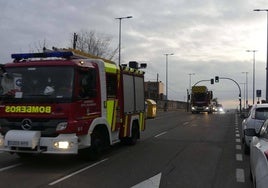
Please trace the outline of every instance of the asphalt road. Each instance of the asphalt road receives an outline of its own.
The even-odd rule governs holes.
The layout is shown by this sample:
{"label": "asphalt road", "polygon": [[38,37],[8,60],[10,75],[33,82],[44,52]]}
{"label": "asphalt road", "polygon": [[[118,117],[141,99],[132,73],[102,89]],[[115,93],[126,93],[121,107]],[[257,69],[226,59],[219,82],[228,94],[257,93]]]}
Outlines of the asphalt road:
{"label": "asphalt road", "polygon": [[97,161],[85,161],[75,156],[43,156],[37,157],[31,161],[22,161],[17,156],[6,153],[0,153],[0,187],[20,188],[55,187],[62,187],[119,188],[203,188],[249,188],[253,187],[249,178],[249,156],[244,156],[241,147],[241,132],[240,128],[241,120],[235,113],[215,114],[192,114],[181,111],[159,112],[157,118],[147,120],[147,126],[146,131],[142,133],[140,142],[133,146],[126,146],[118,144],[105,152],[101,160]]}

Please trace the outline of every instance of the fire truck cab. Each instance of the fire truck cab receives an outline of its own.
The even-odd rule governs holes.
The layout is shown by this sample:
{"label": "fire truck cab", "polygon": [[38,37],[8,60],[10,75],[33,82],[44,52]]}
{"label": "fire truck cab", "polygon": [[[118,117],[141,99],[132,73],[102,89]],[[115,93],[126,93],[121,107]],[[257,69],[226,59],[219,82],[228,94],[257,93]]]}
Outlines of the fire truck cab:
{"label": "fire truck cab", "polygon": [[125,66],[118,66],[114,63],[106,60],[95,58],[76,50],[68,51],[55,51],[42,53],[12,54],[14,62],[5,64],[2,68],[4,72],[1,79],[0,96],[0,150],[15,153],[21,155],[37,153],[58,154],[78,154],[78,150],[91,156],[98,156],[104,147],[122,141],[131,144],[135,144],[140,135],[140,131],[145,129],[144,115],[145,111],[144,98],[144,72],[136,69]]}

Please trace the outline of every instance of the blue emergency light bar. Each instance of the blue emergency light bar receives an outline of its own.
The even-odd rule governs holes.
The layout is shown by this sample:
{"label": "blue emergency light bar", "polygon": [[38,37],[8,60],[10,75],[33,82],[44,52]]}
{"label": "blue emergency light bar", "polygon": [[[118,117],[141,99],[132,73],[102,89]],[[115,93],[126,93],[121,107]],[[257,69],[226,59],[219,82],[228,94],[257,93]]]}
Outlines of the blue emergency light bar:
{"label": "blue emergency light bar", "polygon": [[26,53],[16,54],[12,54],[11,57],[12,58],[16,60],[26,59],[35,58],[45,58],[52,57],[65,58],[69,58],[74,55],[73,52],[69,51],[63,52],[58,51],[54,51],[54,52],[35,53]]}

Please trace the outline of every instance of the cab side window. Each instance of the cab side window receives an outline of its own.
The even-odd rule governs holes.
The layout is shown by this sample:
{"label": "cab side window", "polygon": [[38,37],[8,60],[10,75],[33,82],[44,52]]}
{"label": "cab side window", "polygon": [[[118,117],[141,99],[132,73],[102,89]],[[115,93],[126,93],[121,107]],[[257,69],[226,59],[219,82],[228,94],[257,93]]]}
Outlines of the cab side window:
{"label": "cab side window", "polygon": [[97,93],[96,94],[97,89],[96,76],[96,70],[94,69],[90,69],[85,71],[80,71],[79,76],[79,97],[82,98],[92,98],[96,97]]}
{"label": "cab side window", "polygon": [[117,76],[114,74],[106,74],[106,80],[107,86],[106,84],[107,90],[107,97],[110,98],[115,98],[117,89]]}

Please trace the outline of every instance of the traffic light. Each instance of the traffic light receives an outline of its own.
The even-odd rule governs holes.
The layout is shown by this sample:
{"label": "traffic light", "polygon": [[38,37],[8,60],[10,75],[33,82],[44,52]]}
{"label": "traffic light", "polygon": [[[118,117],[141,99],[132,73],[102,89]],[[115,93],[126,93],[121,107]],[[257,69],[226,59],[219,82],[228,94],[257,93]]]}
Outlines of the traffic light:
{"label": "traffic light", "polygon": [[219,76],[215,76],[215,83],[218,83],[219,81]]}
{"label": "traffic light", "polygon": [[212,85],[213,83],[214,85],[214,79],[213,78],[210,80]]}

